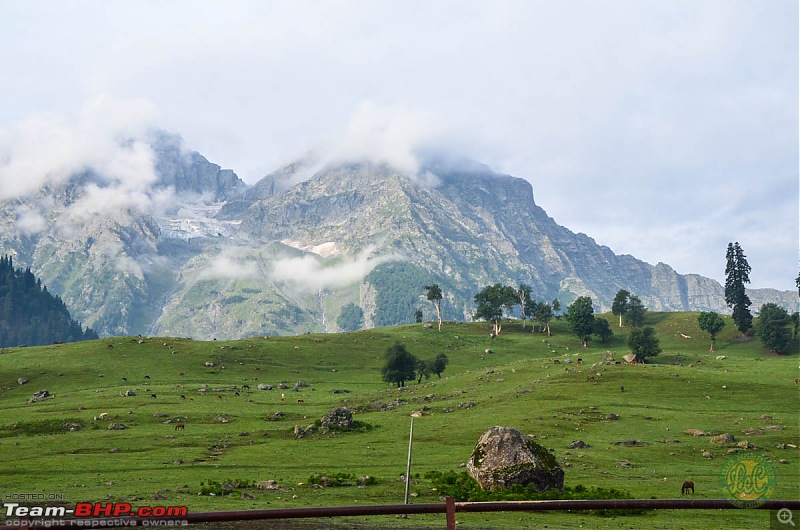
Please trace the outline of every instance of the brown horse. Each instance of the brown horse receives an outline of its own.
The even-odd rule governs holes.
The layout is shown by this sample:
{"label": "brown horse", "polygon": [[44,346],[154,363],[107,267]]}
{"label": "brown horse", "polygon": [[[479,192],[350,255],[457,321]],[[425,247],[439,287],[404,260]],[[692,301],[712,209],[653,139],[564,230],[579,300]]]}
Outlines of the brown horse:
{"label": "brown horse", "polygon": [[177,423],[174,428],[176,431],[179,430],[184,430],[185,428],[185,424],[183,423]]}
{"label": "brown horse", "polygon": [[694,493],[694,483],[690,481],[687,481],[683,483],[681,490],[682,495],[688,494],[690,490],[693,495]]}

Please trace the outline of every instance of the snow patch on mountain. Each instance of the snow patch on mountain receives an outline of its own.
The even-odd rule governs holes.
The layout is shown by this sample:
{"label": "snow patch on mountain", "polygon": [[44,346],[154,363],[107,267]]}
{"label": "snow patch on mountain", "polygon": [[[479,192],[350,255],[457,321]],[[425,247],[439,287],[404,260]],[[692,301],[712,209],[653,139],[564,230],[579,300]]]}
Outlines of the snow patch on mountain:
{"label": "snow patch on mountain", "polygon": [[172,213],[165,214],[157,220],[163,237],[178,239],[187,241],[199,238],[209,238],[232,237],[235,233],[242,220],[228,220],[222,221],[214,218],[223,205],[223,201],[213,203],[183,203]]}

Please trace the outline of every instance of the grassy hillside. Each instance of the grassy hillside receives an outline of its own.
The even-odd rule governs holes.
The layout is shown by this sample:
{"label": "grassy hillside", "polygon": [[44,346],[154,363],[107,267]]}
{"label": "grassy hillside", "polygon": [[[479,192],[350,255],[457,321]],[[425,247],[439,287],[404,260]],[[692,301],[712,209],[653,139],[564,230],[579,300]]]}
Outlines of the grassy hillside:
{"label": "grassy hillside", "polygon": [[[456,470],[467,460],[479,436],[491,425],[516,427],[555,452],[566,474],[565,484],[620,489],[637,498],[676,498],[683,480],[694,480],[699,498],[723,498],[716,481],[731,446],[711,445],[709,438],[684,435],[686,428],[733,434],[737,441],[748,440],[775,465],[778,486],[773,498],[799,497],[800,455],[797,448],[778,449],[779,444],[800,445],[798,418],[798,355],[771,356],[756,342],[738,342],[731,321],[719,336],[715,353],[708,353],[709,337],[697,328],[696,313],[650,313],[647,324],[656,326],[663,351],[650,365],[602,364],[607,358],[622,359],[627,333],[608,315],[616,336],[604,345],[595,339],[587,350],[557,321],[552,338],[520,329],[519,323],[505,324],[503,334],[492,341],[485,324],[445,323],[441,333],[418,324],[337,335],[311,335],[204,342],[178,338],[125,337],[44,347],[3,349],[0,358],[0,486],[4,492],[62,494],[71,502],[97,500],[123,501],[138,505],[187,505],[194,511],[388,503],[402,502],[410,412],[428,407],[414,425],[412,502],[439,502],[425,472]],[[550,527],[666,528],[765,527],[767,512],[737,511],[663,512],[606,518],[585,514],[465,514],[458,517],[463,528],[527,527],[534,523]],[[429,359],[444,351],[451,361],[441,380],[434,378],[399,390],[380,381],[383,351],[397,340],[416,356]],[[341,404],[354,411],[360,430],[294,438],[294,425],[307,426]],[[443,527],[443,516],[416,516],[411,520],[356,519],[360,523]],[[312,474],[349,474],[351,487],[312,487]],[[27,403],[33,392],[46,388],[56,397],[37,403]],[[258,490],[253,483],[277,480],[278,490]],[[355,485],[361,475],[375,476],[375,483],[360,489]],[[646,447],[624,447],[611,442],[639,439]],[[568,449],[574,439],[589,443],[590,449]],[[240,483],[229,495],[221,486],[226,483]],[[74,432],[64,428],[67,422],[83,426]],[[108,430],[111,423],[123,423],[125,430]],[[273,390],[258,390],[257,384],[272,385]],[[746,429],[758,429],[759,434],[742,434]],[[706,449],[716,458],[703,458]]]}

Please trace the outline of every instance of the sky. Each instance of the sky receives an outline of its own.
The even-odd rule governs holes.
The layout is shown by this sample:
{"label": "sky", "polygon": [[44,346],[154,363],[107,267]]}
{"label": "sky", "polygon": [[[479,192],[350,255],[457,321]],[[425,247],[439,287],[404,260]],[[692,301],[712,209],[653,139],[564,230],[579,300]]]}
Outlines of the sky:
{"label": "sky", "polygon": [[414,171],[420,151],[437,149],[468,157],[532,183],[535,202],[562,226],[588,235],[618,254],[630,254],[649,263],[665,262],[683,274],[696,273],[724,282],[726,244],[738,240],[752,269],[750,286],[795,290],[800,242],[800,194],[798,114],[799,17],[797,0],[563,0],[290,1],[0,0],[0,198],[13,197],[88,165],[114,174],[121,188],[138,197],[153,178],[151,153],[140,143],[120,145],[119,138],[135,137],[154,127],[182,135],[186,145],[250,183],[313,149],[341,157],[370,156]]}

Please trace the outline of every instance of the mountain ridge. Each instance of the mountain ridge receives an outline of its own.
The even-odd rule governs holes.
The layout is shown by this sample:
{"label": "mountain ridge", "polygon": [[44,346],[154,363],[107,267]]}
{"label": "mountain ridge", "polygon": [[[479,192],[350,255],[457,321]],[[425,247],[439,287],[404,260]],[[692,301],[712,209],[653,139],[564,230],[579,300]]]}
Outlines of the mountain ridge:
{"label": "mountain ridge", "polygon": [[[417,282],[438,282],[444,286],[447,318],[471,319],[473,294],[489,283],[528,283],[539,300],[559,299],[564,307],[578,296],[591,296],[599,310],[608,310],[615,292],[622,287],[638,295],[651,310],[713,310],[726,313],[721,284],[696,274],[681,275],[665,264],[650,265],[629,255],[617,255],[585,234],[574,234],[551,218],[534,200],[533,186],[525,179],[497,174],[479,163],[423,163],[418,174],[408,174],[384,164],[352,162],[322,165],[312,159],[294,161],[248,186],[233,173],[184,148],[179,137],[162,134],[151,140],[158,180],[146,191],[148,209],[135,203],[107,211],[85,207],[95,187],[103,191],[103,180],[84,173],[61,187],[43,188],[31,197],[0,202],[0,250],[27,264],[58,292],[77,317],[103,335],[150,334],[219,338],[334,330],[337,313],[346,304],[355,303],[364,309],[366,323],[385,322],[382,318],[413,320],[414,309],[428,305]],[[789,291],[751,290],[755,309],[762,300],[790,304]],[[22,215],[41,215],[38,230],[22,231]],[[390,263],[401,264],[391,270],[407,279],[405,286],[395,285],[390,275],[380,273]],[[403,312],[387,309],[403,297]],[[419,292],[399,294],[401,288]]]}

